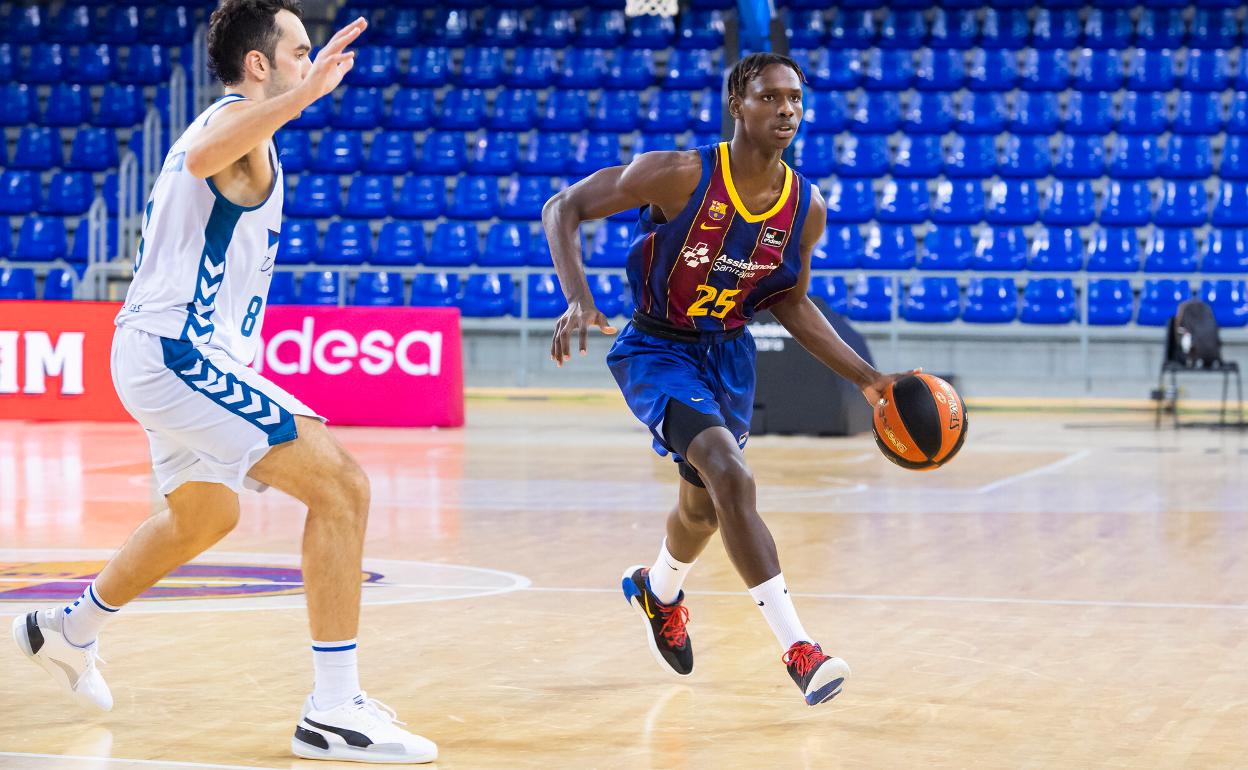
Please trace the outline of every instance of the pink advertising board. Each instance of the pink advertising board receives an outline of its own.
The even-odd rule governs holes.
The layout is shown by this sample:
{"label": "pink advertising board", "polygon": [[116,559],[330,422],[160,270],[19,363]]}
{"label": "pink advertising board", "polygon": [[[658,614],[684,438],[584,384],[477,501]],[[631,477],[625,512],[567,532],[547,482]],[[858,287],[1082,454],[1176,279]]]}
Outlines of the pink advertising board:
{"label": "pink advertising board", "polygon": [[261,344],[254,367],[266,377],[281,386],[336,425],[390,426],[399,427],[426,426],[455,427],[464,425],[463,382],[459,312],[454,308],[278,306],[266,310]]}

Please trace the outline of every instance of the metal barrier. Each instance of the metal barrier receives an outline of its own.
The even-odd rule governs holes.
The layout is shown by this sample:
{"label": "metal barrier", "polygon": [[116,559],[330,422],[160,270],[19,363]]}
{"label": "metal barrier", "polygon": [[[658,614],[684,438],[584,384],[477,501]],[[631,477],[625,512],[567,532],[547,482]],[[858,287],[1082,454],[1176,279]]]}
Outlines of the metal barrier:
{"label": "metal barrier", "polygon": [[201,23],[195,30],[192,42],[192,65],[191,82],[196,115],[207,108],[211,101],[209,97],[209,75],[207,65],[207,26]]}
{"label": "metal barrier", "polygon": [[[137,196],[139,180],[139,167],[137,158],[131,150],[125,150],[120,161],[118,176],[118,247],[113,259],[125,259],[130,255],[135,244],[134,235],[137,230],[135,200]],[[145,146],[148,139],[145,135]]]}
{"label": "metal barrier", "polygon": [[109,276],[107,271],[101,268],[109,262],[110,257],[107,253],[107,206],[103,196],[97,194],[88,210],[85,224],[88,228],[88,265],[83,278],[75,290],[75,298],[99,300],[105,298],[107,289]]}
{"label": "metal barrier", "polygon": [[187,96],[187,86],[186,71],[181,64],[174,66],[169,83],[169,124],[171,136],[180,134],[186,128],[188,119],[186,114]]}
{"label": "metal barrier", "polygon": [[163,164],[161,135],[162,129],[160,114],[155,108],[148,108],[143,124],[143,140],[141,164],[142,170],[142,188],[144,200],[155,182],[155,178]]}

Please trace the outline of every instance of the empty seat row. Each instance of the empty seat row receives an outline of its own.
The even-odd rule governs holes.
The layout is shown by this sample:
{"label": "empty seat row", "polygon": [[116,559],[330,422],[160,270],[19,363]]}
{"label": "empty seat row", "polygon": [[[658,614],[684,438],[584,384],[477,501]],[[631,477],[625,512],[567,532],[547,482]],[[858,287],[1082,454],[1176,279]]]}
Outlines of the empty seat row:
{"label": "empty seat row", "polygon": [[[945,323],[959,320],[969,323],[994,323],[1067,324],[1079,321],[1081,314],[1080,300],[1072,279],[1039,278],[1027,281],[1021,295],[1014,278],[971,278],[964,296],[956,278],[923,277],[904,287],[898,299],[894,279],[887,277],[860,275],[851,292],[844,277],[815,276],[810,292],[825,299],[831,308],[857,321],[890,321],[896,317],[917,323]],[[1189,281],[1164,279],[1144,281],[1137,309],[1131,283],[1124,279],[1095,279],[1088,283],[1087,320],[1090,325],[1110,326],[1134,323],[1147,326],[1163,326],[1174,316],[1179,304],[1194,295]],[[1248,326],[1248,288],[1243,280],[1203,281],[1198,289],[1200,298],[1211,305],[1219,325],[1226,327]]]}
{"label": "empty seat row", "polygon": [[[21,132],[11,159],[7,158],[7,144],[0,141],[0,164],[15,169],[43,170],[61,167],[66,169],[91,171],[108,169],[118,165],[119,145],[116,134],[112,128],[80,128],[74,134],[67,164],[63,154],[63,137],[59,128],[27,126]],[[136,130],[132,135],[132,145],[136,135],[141,148],[141,135]]]}
{"label": "empty seat row", "polygon": [[284,211],[289,217],[322,218],[340,214],[351,217],[372,218],[391,216],[415,219],[433,219],[443,216],[462,219],[488,219],[496,216],[506,219],[535,220],[540,218],[542,206],[556,191],[557,180],[544,176],[527,176],[504,180],[505,190],[499,195],[499,177],[466,175],[458,178],[454,192],[448,200],[445,177],[438,175],[416,175],[405,177],[396,189],[395,178],[384,175],[366,175],[353,178],[344,205],[339,177],[330,175],[304,174],[284,199]]}
{"label": "empty seat row", "polygon": [[140,41],[164,45],[181,45],[191,42],[196,19],[193,10],[183,5],[160,5],[149,8],[141,8],[135,5],[115,5],[110,3],[105,7],[71,2],[61,5],[53,12],[50,5],[16,3],[8,5],[8,13],[0,15],[0,39],[23,43],[42,41],[58,43],[83,43],[94,41],[116,44],[132,44]]}
{"label": "empty seat row", "polygon": [[172,70],[171,49],[158,45],[134,45],[121,49],[103,43],[70,47],[57,43],[21,47],[12,43],[0,43],[0,82],[17,81],[29,84],[53,84],[64,82],[87,84],[99,84],[111,81],[140,85],[153,85],[169,81]]}
{"label": "empty seat row", "polygon": [[37,95],[32,87],[22,84],[0,85],[0,126],[21,126],[31,123],[56,127],[74,127],[85,124],[107,127],[126,127],[141,124],[149,107],[141,86],[113,84],[105,86],[97,107],[93,109],[91,95],[87,87],[77,84],[59,84],[52,87],[44,107],[40,111]]}
{"label": "empty seat row", "polygon": [[[22,220],[14,248],[8,228],[0,227],[0,259],[14,259],[20,261],[35,261],[46,262],[64,259],[74,263],[86,263],[89,256],[89,231],[85,220],[79,219],[74,234],[73,249],[69,247],[65,219],[59,216],[45,216],[30,214]],[[106,225],[106,259],[117,253],[119,236],[117,218],[109,218]]]}
{"label": "empty seat row", "polygon": [[1046,226],[1030,234],[1021,226],[992,226],[975,230],[969,225],[941,224],[917,231],[909,225],[881,224],[862,229],[853,224],[831,224],[812,256],[813,269],[890,269],[1015,271],[1124,273],[1141,271],[1159,273],[1248,273],[1248,230],[1240,228],[1212,229],[1201,244],[1194,229],[1157,227],[1146,231],[1142,246],[1139,232],[1133,227],[1101,227],[1088,232],[1086,240],[1076,227]]}
{"label": "empty seat row", "polygon": [[45,276],[42,298],[38,292],[35,271],[30,268],[22,268],[0,267],[0,300],[74,300],[74,288],[78,278],[72,269],[58,268],[51,268]]}
{"label": "empty seat row", "polygon": [[1214,0],[1217,8],[1201,2],[1188,25],[1182,6],[1166,8],[1150,3],[1134,17],[1135,0],[1124,0],[1125,4],[1113,9],[1100,2],[1081,12],[1082,0],[1058,0],[1064,9],[1047,4],[1030,15],[1026,7],[996,7],[978,11],[979,2],[929,3],[939,6],[932,11],[898,8],[893,4],[883,3],[891,9],[881,13],[843,8],[828,15],[827,4],[812,0],[790,0],[785,21],[792,45],[811,48],[823,45],[858,47],[877,46],[907,48],[925,44],[945,48],[968,48],[978,45],[994,48],[1073,48],[1114,49],[1136,45],[1153,48],[1177,48],[1186,44],[1214,47],[1236,47],[1242,35],[1232,0]]}
{"label": "empty seat row", "polygon": [[1074,92],[1066,99],[1064,108],[1058,94],[1018,92],[1012,100],[1000,92],[924,92],[868,91],[856,96],[846,91],[813,91],[805,97],[803,121],[808,131],[827,134],[849,130],[860,133],[943,133],[954,130],[964,133],[996,134],[1008,130],[1016,133],[1047,134],[1058,130],[1073,134],[1155,134],[1170,131],[1186,134],[1248,133],[1248,92],[1236,91],[1224,108],[1221,93],[1182,91],[1170,103],[1164,93],[1128,92],[1115,107],[1113,95],[1105,92]]}
{"label": "empty seat row", "polygon": [[1139,91],[1166,91],[1176,88],[1194,91],[1221,91],[1233,84],[1248,85],[1248,74],[1226,49],[1189,48],[1185,52],[1139,48],[1128,51],[1080,49],[1074,51],[1033,49],[1013,50],[976,48],[966,52],[958,49],[905,49],[871,48],[866,50],[806,48],[797,44],[796,58],[815,87],[842,90],[860,87],[884,90],[956,90],[964,87],[984,91],[1008,91],[1017,88],[1035,91],[1060,91],[1071,87],[1081,91],[1110,92],[1123,88]]}

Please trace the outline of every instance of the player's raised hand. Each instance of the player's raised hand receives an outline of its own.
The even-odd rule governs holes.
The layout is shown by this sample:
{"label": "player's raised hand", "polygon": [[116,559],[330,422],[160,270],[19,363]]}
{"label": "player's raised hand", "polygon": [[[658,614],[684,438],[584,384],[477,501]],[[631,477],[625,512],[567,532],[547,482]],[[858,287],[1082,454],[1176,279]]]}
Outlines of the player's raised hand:
{"label": "player's raised hand", "polygon": [[314,101],[331,92],[340,84],[343,78],[353,68],[356,52],[344,50],[367,28],[367,21],[361,17],[339,30],[319,51],[304,81]]}
{"label": "player's raised hand", "polygon": [[881,375],[873,382],[862,388],[862,393],[873,408],[885,402],[885,393],[891,384],[904,377],[921,373],[923,368],[918,368],[906,372],[893,374]]}
{"label": "player's raised hand", "polygon": [[596,327],[604,333],[610,335],[615,334],[617,330],[610,325],[605,315],[598,310],[592,303],[585,304],[573,299],[567,309],[557,322],[552,342],[551,357],[559,366],[571,358],[572,342],[572,333],[579,333],[579,350],[582,355],[587,355],[588,333],[590,327]]}

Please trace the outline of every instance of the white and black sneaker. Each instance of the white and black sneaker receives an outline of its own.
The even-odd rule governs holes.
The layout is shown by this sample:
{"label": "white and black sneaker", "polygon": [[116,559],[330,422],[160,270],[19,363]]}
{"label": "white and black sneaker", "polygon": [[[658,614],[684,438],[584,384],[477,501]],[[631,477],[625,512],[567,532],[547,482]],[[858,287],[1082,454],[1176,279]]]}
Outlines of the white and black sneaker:
{"label": "white and black sneaker", "polygon": [[13,638],[24,655],[42,668],[79,704],[92,710],[111,711],[113,704],[112,695],[99,670],[98,640],[82,648],[72,644],[63,635],[63,609],[53,608],[27,613],[16,617],[12,625]]}
{"label": "white and black sneaker", "polygon": [[300,758],[375,763],[425,763],[437,760],[437,747],[432,741],[403,729],[393,710],[362,692],[354,698],[331,709],[317,710],[310,695],[305,702],[301,719],[296,728],[291,743],[292,752]]}

